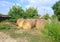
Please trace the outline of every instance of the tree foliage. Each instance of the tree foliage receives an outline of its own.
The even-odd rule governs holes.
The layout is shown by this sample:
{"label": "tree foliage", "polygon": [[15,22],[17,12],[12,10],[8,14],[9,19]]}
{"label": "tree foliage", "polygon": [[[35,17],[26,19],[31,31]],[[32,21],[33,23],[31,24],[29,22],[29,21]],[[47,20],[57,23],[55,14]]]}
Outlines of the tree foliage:
{"label": "tree foliage", "polygon": [[23,17],[24,9],[23,11],[22,7],[16,5],[12,6],[12,7],[9,12],[8,15],[12,17],[11,18],[10,20],[14,22],[17,22],[15,21],[19,18],[22,18]]}
{"label": "tree foliage", "polygon": [[52,8],[53,8],[54,12],[54,15],[56,15],[60,21],[60,1],[59,1],[55,3]]}
{"label": "tree foliage", "polygon": [[22,7],[15,5],[13,6],[11,6],[13,7],[9,10],[8,15],[11,16],[10,21],[15,22],[17,22],[15,21],[19,18],[35,18],[39,17],[37,9],[33,8],[31,8],[31,7],[27,9],[24,11],[22,8]]}
{"label": "tree foliage", "polygon": [[39,17],[37,9],[36,9],[32,7],[31,7],[27,9],[26,8],[25,14],[25,18],[38,18]]}
{"label": "tree foliage", "polygon": [[42,17],[47,20],[48,19],[50,18],[49,14],[47,13]]}

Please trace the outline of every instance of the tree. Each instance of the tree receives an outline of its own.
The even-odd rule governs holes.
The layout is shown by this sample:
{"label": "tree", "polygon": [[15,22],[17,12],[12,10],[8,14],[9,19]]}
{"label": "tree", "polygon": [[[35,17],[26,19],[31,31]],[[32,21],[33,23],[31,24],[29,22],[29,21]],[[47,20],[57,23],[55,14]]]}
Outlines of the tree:
{"label": "tree", "polygon": [[49,14],[47,13],[42,17],[47,20],[48,19],[50,18]]}
{"label": "tree", "polygon": [[38,18],[39,17],[37,9],[33,8],[29,7],[31,8],[26,9],[26,11],[23,10],[22,7],[15,5],[13,6],[11,6],[13,7],[9,10],[8,15],[11,16],[10,21],[15,22],[17,22],[15,21],[19,18]]}
{"label": "tree", "polygon": [[32,7],[31,7],[27,9],[26,8],[25,14],[25,18],[38,18],[39,17],[37,9],[36,9]]}
{"label": "tree", "polygon": [[55,3],[52,7],[54,11],[54,16],[55,14],[58,18],[59,21],[60,19],[60,1],[59,1]]}
{"label": "tree", "polygon": [[11,6],[13,7],[9,10],[8,15],[11,16],[10,21],[15,22],[17,22],[15,21],[19,18],[22,18],[23,17],[24,9],[23,11],[22,7],[15,5],[13,6]]}

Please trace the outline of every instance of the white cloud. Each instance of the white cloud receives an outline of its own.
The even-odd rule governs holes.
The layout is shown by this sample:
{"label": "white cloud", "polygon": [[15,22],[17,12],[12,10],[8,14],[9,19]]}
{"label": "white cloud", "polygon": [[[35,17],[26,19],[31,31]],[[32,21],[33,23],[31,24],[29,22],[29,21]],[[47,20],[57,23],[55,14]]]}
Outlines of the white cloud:
{"label": "white cloud", "polygon": [[54,4],[58,1],[60,0],[28,0],[29,4],[25,6],[27,7],[26,8],[30,7],[34,7],[38,9],[39,14],[41,14],[41,15],[45,13],[49,13],[50,15],[54,14],[52,8],[51,8],[53,4]]}
{"label": "white cloud", "polygon": [[7,1],[0,1],[0,7],[10,8],[11,6],[15,4],[16,3],[12,3]]}
{"label": "white cloud", "polygon": [[52,0],[54,1],[50,0],[28,0],[30,4],[51,4],[56,2],[57,1],[59,0]]}
{"label": "white cloud", "polygon": [[14,3],[6,1],[0,1],[0,6],[9,6],[7,7],[11,6],[10,7],[16,4],[19,5],[21,4],[17,3]]}
{"label": "white cloud", "polygon": [[29,0],[15,0],[19,3],[23,3]]}
{"label": "white cloud", "polygon": [[52,8],[48,7],[42,7],[38,8],[38,10],[39,14],[43,15],[47,13],[49,13],[49,15],[50,15],[54,14]]}
{"label": "white cloud", "polygon": [[[0,13],[7,14],[9,10],[15,3],[12,3],[8,1],[0,1]],[[20,5],[18,2],[17,5]]]}
{"label": "white cloud", "polygon": [[[15,3],[9,2],[9,1],[0,1],[0,7],[4,7],[5,10],[9,10],[9,8],[16,3],[17,5],[23,6],[23,8],[33,7],[38,9],[39,14],[43,15],[44,13],[46,13],[46,12],[50,14],[53,14],[53,11],[52,8],[51,8],[53,4],[55,4],[58,0],[14,0],[14,1],[16,1]],[[12,0],[13,1],[13,0]],[[26,4],[27,3],[27,4]]]}
{"label": "white cloud", "polygon": [[5,1],[0,1],[0,6],[6,6],[12,3]]}

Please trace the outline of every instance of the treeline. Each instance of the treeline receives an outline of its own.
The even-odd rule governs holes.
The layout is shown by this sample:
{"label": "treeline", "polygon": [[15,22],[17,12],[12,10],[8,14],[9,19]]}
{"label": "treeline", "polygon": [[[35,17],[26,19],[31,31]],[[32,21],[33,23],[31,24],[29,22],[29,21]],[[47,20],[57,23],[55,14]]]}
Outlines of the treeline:
{"label": "treeline", "polygon": [[9,16],[11,16],[10,21],[15,22],[17,22],[15,21],[19,18],[25,18],[23,19],[30,18],[40,18],[41,17],[45,19],[51,18],[50,17],[48,13],[47,12],[44,16],[40,16],[42,15],[38,14],[38,12],[37,8],[31,7],[30,7],[25,10],[20,6],[15,5],[13,6],[12,7],[8,13]]}
{"label": "treeline", "polygon": [[22,10],[24,9],[20,6],[15,5],[13,6],[12,7],[8,13],[9,16],[11,16],[11,20],[15,21],[19,18],[38,18],[39,16],[38,12],[36,8],[31,7],[25,10]]}

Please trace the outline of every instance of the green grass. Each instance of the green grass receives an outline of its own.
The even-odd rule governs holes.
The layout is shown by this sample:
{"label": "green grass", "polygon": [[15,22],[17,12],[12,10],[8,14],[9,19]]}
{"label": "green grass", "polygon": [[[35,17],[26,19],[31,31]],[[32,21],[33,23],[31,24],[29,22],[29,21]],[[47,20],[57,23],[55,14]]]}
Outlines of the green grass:
{"label": "green grass", "polygon": [[47,32],[48,31],[47,33],[44,29],[42,32],[43,34],[47,35],[47,37],[51,38],[52,42],[60,42],[60,23],[58,21],[54,20],[51,20],[53,21],[49,24],[47,22],[45,29],[46,27]]}
{"label": "green grass", "polygon": [[[52,22],[50,24],[46,23],[45,29],[41,30],[41,33],[40,33],[36,35],[25,32],[21,33],[15,33],[16,30],[18,30],[16,26],[10,26],[6,24],[8,22],[1,22],[0,25],[0,31],[3,31],[7,33],[13,38],[24,38],[25,37],[29,39],[29,42],[60,42],[60,23],[58,21],[54,20],[52,20]],[[32,30],[37,30],[33,28]],[[9,21],[9,23],[10,23],[10,22]]]}
{"label": "green grass", "polygon": [[35,34],[30,34],[25,32],[23,33],[14,33],[10,34],[11,37],[16,38],[24,38],[25,37],[29,39],[29,42],[50,42],[51,40],[47,38],[41,37],[40,34],[34,35]]}
{"label": "green grass", "polygon": [[9,26],[11,25],[10,22],[0,22],[0,31],[5,31],[12,30],[16,30],[18,28],[15,26]]}

